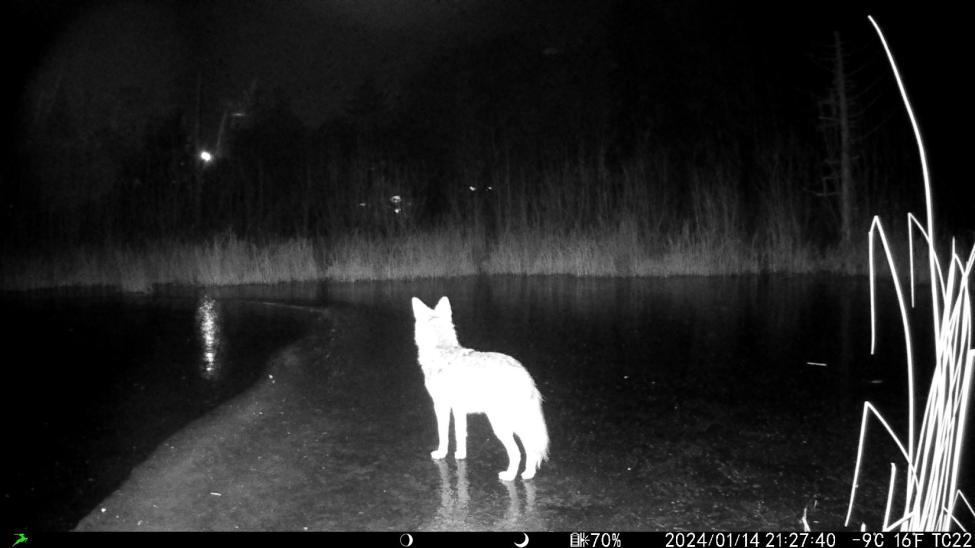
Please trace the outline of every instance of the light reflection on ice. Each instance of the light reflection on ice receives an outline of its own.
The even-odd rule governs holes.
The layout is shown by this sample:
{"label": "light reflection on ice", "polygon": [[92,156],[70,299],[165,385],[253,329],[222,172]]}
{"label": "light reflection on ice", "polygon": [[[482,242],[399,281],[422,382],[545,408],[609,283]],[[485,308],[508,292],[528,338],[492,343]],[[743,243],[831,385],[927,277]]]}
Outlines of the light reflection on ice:
{"label": "light reflection on ice", "polygon": [[219,373],[219,363],[217,359],[217,351],[219,343],[218,313],[215,300],[207,295],[203,295],[197,310],[197,316],[201,336],[203,343],[203,369],[202,374],[204,378],[212,380],[217,378]]}

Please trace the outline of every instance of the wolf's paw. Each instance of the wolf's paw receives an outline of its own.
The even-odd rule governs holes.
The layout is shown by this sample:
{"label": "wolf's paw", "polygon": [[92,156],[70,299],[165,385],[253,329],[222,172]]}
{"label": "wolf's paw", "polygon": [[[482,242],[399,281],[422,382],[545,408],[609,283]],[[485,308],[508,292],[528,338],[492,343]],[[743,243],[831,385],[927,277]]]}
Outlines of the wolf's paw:
{"label": "wolf's paw", "polygon": [[432,451],[430,454],[433,460],[440,460],[445,458],[447,453],[447,449],[437,449],[439,450]]}
{"label": "wolf's paw", "polygon": [[506,482],[510,482],[514,480],[516,475],[516,472],[503,471],[498,473],[499,479]]}
{"label": "wolf's paw", "polygon": [[466,459],[466,451],[463,452],[459,451],[455,451],[455,452],[454,456],[456,460],[462,460]]}
{"label": "wolf's paw", "polygon": [[535,470],[530,468],[526,468],[521,475],[522,479],[524,480],[528,480],[532,479],[535,475]]}

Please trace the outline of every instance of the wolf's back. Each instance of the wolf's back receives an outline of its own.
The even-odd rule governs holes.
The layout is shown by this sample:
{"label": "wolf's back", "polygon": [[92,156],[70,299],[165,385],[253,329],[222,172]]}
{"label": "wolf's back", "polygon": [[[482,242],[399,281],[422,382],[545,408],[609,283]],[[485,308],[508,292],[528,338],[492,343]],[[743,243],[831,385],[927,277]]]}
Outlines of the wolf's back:
{"label": "wolf's back", "polygon": [[494,413],[518,421],[518,412],[512,407],[538,393],[533,380],[517,360],[504,354],[480,352],[460,347],[450,349],[439,349],[435,352],[421,352],[419,360],[429,389],[447,398],[456,406],[469,412],[483,412]]}

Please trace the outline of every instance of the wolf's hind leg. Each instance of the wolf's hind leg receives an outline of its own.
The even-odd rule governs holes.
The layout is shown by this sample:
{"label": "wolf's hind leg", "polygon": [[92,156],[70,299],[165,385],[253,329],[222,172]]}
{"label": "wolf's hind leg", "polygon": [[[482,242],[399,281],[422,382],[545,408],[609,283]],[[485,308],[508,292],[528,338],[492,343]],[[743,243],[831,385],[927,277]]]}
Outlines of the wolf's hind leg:
{"label": "wolf's hind leg", "polygon": [[467,413],[463,410],[459,410],[455,408],[453,411],[455,438],[456,443],[455,454],[455,460],[462,460],[466,458],[466,450],[467,446],[466,442],[467,434]]}
{"label": "wolf's hind leg", "polygon": [[523,471],[521,476],[523,480],[528,480],[534,477],[539,464],[537,460],[532,459],[530,456],[526,455],[526,463],[525,470]]}
{"label": "wolf's hind leg", "polygon": [[514,429],[506,421],[496,417],[489,417],[494,433],[504,446],[509,460],[507,470],[498,473],[498,477],[503,481],[513,481],[516,476],[521,459],[521,455],[514,437]]}

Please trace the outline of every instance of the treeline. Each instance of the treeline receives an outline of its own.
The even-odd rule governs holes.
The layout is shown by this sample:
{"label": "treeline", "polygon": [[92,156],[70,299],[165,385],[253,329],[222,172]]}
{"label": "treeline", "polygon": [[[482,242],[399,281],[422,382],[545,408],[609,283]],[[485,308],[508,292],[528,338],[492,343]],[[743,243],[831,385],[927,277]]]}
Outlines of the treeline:
{"label": "treeline", "polygon": [[[225,116],[217,159],[207,165],[198,158],[198,116],[190,109],[172,110],[168,115],[125,126],[103,111],[92,111],[65,85],[30,117],[21,153],[26,160],[19,178],[6,186],[7,200],[18,205],[3,213],[4,247],[22,252],[107,243],[150,247],[157,242],[201,242],[226,234],[255,244],[294,237],[331,243],[357,235],[372,239],[447,230],[464,235],[486,254],[501,242],[537,237],[569,242],[610,232],[624,235],[619,256],[644,255],[705,244],[748,252],[766,265],[786,250],[816,257],[835,249],[840,239],[830,132],[822,127],[817,102],[828,95],[832,76],[825,70],[802,91],[768,82],[765,72],[741,70],[736,56],[749,54],[726,43],[682,41],[662,30],[652,33],[621,18],[601,23],[571,41],[547,47],[525,32],[442,52],[402,86],[372,78],[361,83],[340,116],[312,129],[296,116],[285,93],[259,89],[237,116]],[[897,132],[878,132],[857,142],[855,210],[865,231],[868,216],[897,208],[913,196],[891,181],[911,180],[910,141]],[[668,59],[646,53],[666,50]]]}

